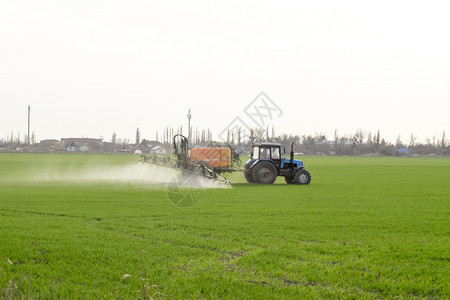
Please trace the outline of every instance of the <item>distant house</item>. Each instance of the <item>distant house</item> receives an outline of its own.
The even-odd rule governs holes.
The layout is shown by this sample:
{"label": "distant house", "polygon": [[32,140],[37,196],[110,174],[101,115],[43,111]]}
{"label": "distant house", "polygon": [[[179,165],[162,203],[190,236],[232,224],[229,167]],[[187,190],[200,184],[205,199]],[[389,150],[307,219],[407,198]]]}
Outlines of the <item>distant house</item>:
{"label": "distant house", "polygon": [[79,149],[83,148],[85,152],[88,149],[100,149],[103,145],[102,139],[90,138],[61,138],[61,141],[66,149],[71,149],[67,151],[73,151],[74,148]]}
{"label": "distant house", "polygon": [[144,153],[148,153],[165,154],[167,153],[167,151],[164,147],[163,144],[158,141],[154,141],[146,140],[144,139],[140,144],[138,148]]}
{"label": "distant house", "polygon": [[41,140],[38,145],[39,149],[42,151],[53,151],[59,147],[57,146],[61,146],[61,142],[59,140],[55,139],[44,139],[46,140]]}
{"label": "distant house", "polygon": [[140,144],[140,146],[143,146],[148,148],[152,148],[156,146],[162,146],[163,144],[158,141],[146,140],[144,138]]}
{"label": "distant house", "polygon": [[46,140],[41,140],[39,144],[40,144],[40,146],[48,148],[46,147],[52,147],[56,146],[59,142],[59,140],[55,139],[44,139]]}
{"label": "distant house", "polygon": [[153,147],[150,151],[150,153],[159,154],[165,154],[167,153],[166,149],[162,146],[157,146]]}
{"label": "distant house", "polygon": [[61,142],[68,146],[72,144],[76,146],[80,146],[94,144],[100,144],[102,143],[102,139],[90,138],[61,138]]}

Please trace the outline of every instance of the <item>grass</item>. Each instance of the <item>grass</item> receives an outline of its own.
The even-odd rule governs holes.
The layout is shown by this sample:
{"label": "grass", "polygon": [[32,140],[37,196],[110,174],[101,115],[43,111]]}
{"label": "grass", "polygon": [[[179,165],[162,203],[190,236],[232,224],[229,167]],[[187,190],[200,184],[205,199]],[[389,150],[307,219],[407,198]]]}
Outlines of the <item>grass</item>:
{"label": "grass", "polygon": [[177,207],[168,200],[166,190],[124,182],[73,182],[28,180],[30,174],[37,174],[50,166],[68,172],[80,167],[135,164],[137,157],[132,155],[0,154],[0,295],[4,298],[118,298],[167,298],[171,299],[264,298],[428,298],[449,299],[449,230],[450,226],[449,203],[450,160],[437,158],[392,158],[302,157],[312,175],[312,183],[308,186],[286,185],[281,177],[272,187],[246,184],[241,173],[227,176],[234,184],[232,189],[205,189],[195,206]]}

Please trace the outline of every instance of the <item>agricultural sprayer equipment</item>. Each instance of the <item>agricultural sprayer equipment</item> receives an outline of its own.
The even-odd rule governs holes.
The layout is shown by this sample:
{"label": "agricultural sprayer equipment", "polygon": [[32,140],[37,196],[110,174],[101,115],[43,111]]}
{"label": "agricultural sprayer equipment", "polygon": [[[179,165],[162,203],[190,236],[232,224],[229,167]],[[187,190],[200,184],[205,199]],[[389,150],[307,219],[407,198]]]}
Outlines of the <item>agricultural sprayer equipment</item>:
{"label": "agricultural sprayer equipment", "polygon": [[286,183],[293,184],[308,185],[311,180],[311,176],[304,166],[302,161],[294,159],[293,142],[291,145],[290,159],[281,157],[281,145],[274,143],[267,143],[253,144],[250,158],[242,169],[239,154],[231,147],[196,147],[189,149],[188,139],[180,134],[173,136],[173,143],[175,162],[170,156],[152,155],[149,156],[143,155],[140,160],[142,162],[181,170],[184,176],[187,177],[194,175],[225,184],[230,184],[230,181],[220,176],[221,173],[228,172],[243,172],[246,179],[249,183],[268,184],[273,184],[277,177],[281,176],[285,178]]}
{"label": "agricultural sprayer equipment", "polygon": [[188,141],[186,137],[180,134],[178,134],[173,137],[173,145],[175,161],[169,156],[153,155],[149,156],[143,155],[140,160],[142,162],[181,170],[184,176],[187,177],[194,175],[225,184],[230,184],[230,181],[220,176],[220,173],[227,172],[240,171],[240,169],[236,169],[241,165],[238,152],[237,154],[232,147],[197,147],[189,149]]}

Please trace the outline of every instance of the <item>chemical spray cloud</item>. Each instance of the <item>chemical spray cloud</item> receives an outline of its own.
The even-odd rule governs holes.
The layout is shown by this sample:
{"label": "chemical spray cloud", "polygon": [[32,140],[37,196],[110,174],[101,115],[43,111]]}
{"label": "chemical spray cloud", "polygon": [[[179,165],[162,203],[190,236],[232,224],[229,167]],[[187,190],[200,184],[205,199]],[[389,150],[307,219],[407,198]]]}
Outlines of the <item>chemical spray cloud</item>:
{"label": "chemical spray cloud", "polygon": [[176,176],[174,176],[167,186],[167,194],[170,201],[175,205],[181,207],[187,207],[192,206],[197,203],[200,198],[202,191],[202,187],[200,177],[192,174],[184,177],[181,173]]}
{"label": "chemical spray cloud", "polygon": [[244,116],[237,116],[223,129],[219,135],[219,139],[224,142],[228,142],[230,136],[236,136],[239,134],[249,137],[252,128],[256,127],[261,129],[265,129],[269,122],[274,120],[274,117],[280,117],[283,113],[280,107],[263,92],[261,92],[257,97],[244,108]]}
{"label": "chemical spray cloud", "polygon": [[151,185],[168,183],[175,173],[174,170],[153,167],[148,167],[137,164],[124,165],[120,166],[102,165],[81,166],[76,165],[62,166],[54,166],[50,165],[31,173],[29,177],[32,181],[57,182],[69,184],[86,184],[99,182],[126,183],[140,185]]}
{"label": "chemical spray cloud", "polygon": [[[70,166],[63,166],[52,165],[32,171],[23,179],[32,182],[51,182],[67,184],[93,184],[102,182],[105,183],[117,183],[129,185],[137,185],[152,188],[159,188],[171,183],[175,177],[179,176],[180,172],[174,169],[165,168],[151,165],[132,164],[118,166],[102,165],[96,165],[80,167],[76,165]],[[181,182],[180,187],[190,188],[195,184],[202,188],[222,188],[222,186],[201,178],[195,181],[191,180],[187,182]]]}

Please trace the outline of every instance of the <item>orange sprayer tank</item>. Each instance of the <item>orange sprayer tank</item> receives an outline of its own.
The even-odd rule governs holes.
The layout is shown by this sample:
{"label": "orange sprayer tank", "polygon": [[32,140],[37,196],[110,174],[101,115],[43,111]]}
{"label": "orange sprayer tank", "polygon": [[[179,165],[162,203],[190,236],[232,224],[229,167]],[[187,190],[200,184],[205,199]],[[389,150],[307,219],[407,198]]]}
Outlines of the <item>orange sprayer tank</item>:
{"label": "orange sprayer tank", "polygon": [[213,168],[232,168],[231,159],[231,150],[228,148],[222,148],[212,147],[210,148],[192,148],[190,151],[190,161],[193,162],[203,161],[209,164]]}
{"label": "orange sprayer tank", "polygon": [[231,158],[231,150],[228,148],[220,148],[221,160],[221,167],[224,168],[230,168],[232,167]]}

